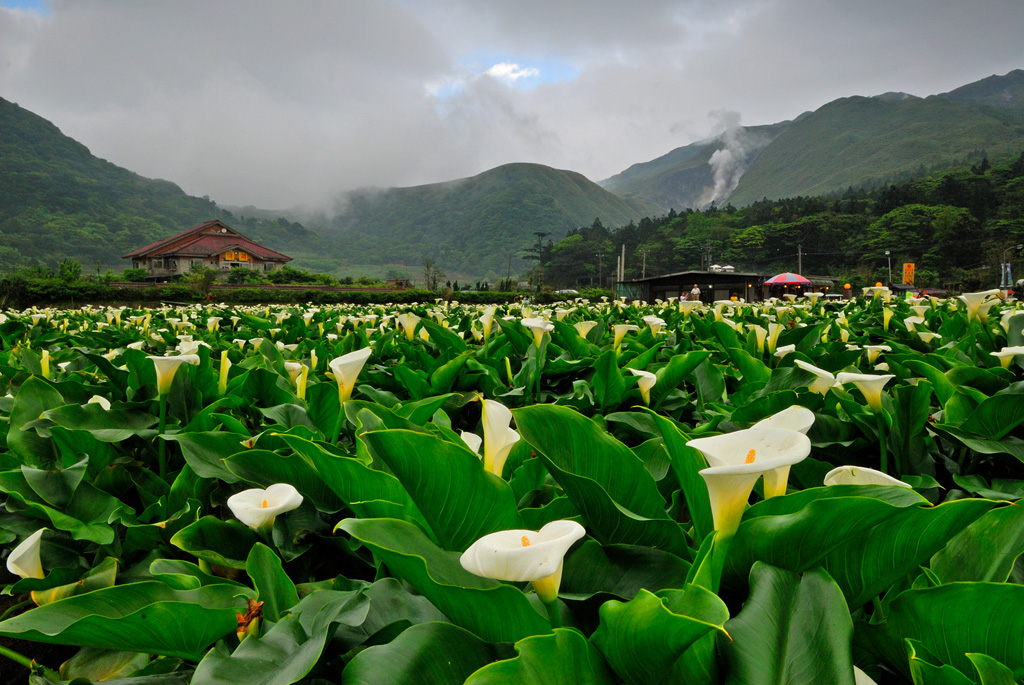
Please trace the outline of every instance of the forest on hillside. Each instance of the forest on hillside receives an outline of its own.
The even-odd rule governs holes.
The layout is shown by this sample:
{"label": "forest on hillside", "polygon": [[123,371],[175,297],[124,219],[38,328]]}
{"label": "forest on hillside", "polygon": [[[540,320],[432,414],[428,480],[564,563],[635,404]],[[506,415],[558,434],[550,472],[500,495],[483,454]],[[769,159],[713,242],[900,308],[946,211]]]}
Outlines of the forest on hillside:
{"label": "forest on hillside", "polygon": [[713,264],[734,266],[737,270],[769,274],[797,270],[801,260],[803,274],[834,277],[857,286],[888,280],[891,259],[893,279],[898,280],[905,262],[916,264],[916,285],[956,290],[998,286],[1003,255],[1024,276],[1024,255],[1015,246],[1024,243],[1024,156],[1022,152],[1014,161],[992,166],[986,159],[968,168],[956,168],[872,190],[850,188],[841,195],[758,201],[741,208],[728,205],[646,218],[617,228],[604,227],[599,218],[554,243],[540,234],[529,255],[537,264],[530,281],[555,288],[612,285],[616,262],[624,244],[626,255],[625,279],[707,268]]}

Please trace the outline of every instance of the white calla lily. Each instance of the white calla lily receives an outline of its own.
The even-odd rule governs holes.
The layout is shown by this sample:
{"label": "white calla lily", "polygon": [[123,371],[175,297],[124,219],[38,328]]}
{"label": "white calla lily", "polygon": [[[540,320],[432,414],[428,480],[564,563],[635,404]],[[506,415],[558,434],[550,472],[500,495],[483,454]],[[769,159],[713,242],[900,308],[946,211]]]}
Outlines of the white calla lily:
{"label": "white calla lily", "polygon": [[841,372],[836,377],[837,384],[842,385],[852,383],[860,390],[872,411],[876,413],[882,411],[881,398],[884,386],[895,376],[891,374],[876,375]]}
{"label": "white calla lily", "polygon": [[828,390],[835,385],[836,381],[835,376],[829,372],[802,360],[794,360],[795,365],[804,370],[814,374],[816,378],[809,386],[810,390],[823,395],[827,394]]}
{"label": "white calla lily", "polygon": [[153,361],[157,377],[157,386],[158,394],[163,395],[167,395],[170,391],[173,379],[179,367],[183,363],[187,363],[193,365],[197,365],[201,362],[199,356],[194,354],[187,354],[173,357],[149,356],[147,357]]}
{"label": "white calla lily", "polygon": [[372,348],[366,347],[343,355],[332,360],[329,365],[338,386],[340,403],[344,404],[351,396],[356,381],[365,363],[372,353]]}
{"label": "white calla lily", "polygon": [[262,528],[272,525],[277,515],[296,509],[303,502],[303,497],[292,484],[282,483],[276,483],[265,489],[256,488],[243,491],[229,497],[227,503],[234,516],[247,526],[256,529]]}
{"label": "white calla lily", "polygon": [[587,320],[580,322],[574,324],[574,327],[579,335],[585,338],[590,331],[597,325],[596,321]]}
{"label": "white calla lily", "polygon": [[45,577],[45,573],[42,567],[40,553],[42,536],[47,528],[41,528],[30,535],[11,551],[6,563],[8,571],[23,578],[30,578],[41,579]]}
{"label": "white calla lily", "polygon": [[513,429],[509,427],[512,419],[511,411],[501,403],[491,400],[483,399],[482,404],[483,446],[483,465],[486,470],[500,477],[507,457],[516,442],[520,439],[520,435]]}
{"label": "white calla lily", "polygon": [[614,342],[613,346],[615,350],[619,350],[626,333],[632,331],[634,332],[639,330],[638,326],[631,324],[615,324],[613,328],[614,336]]}
{"label": "white calla lily", "polygon": [[549,322],[540,318],[523,318],[520,323],[531,331],[533,335],[535,345],[539,348],[542,342],[544,334],[554,330],[554,325]]}
{"label": "white calla lily", "polygon": [[538,531],[526,530],[509,530],[492,533],[477,540],[461,555],[460,564],[469,572],[482,577],[511,582],[531,582],[540,599],[546,604],[556,601],[560,583],[564,556],[575,542],[585,535],[584,527],[572,520],[562,520],[549,522]]}
{"label": "white calla lily", "polygon": [[991,352],[990,354],[999,360],[1002,368],[1008,368],[1016,356],[1020,355],[1024,355],[1024,346],[1013,346],[1009,347],[1003,347],[999,352]]}
{"label": "white calla lily", "polygon": [[758,478],[765,475],[765,497],[784,494],[790,466],[807,458],[812,445],[806,435],[792,430],[768,427],[757,429],[750,429],[687,441],[687,445],[700,451],[708,461],[709,468],[699,471],[707,484],[716,532],[726,536],[733,534],[737,529],[751,491]]}
{"label": "white calla lily", "polygon": [[98,404],[104,411],[109,411],[111,407],[110,401],[104,397],[98,395],[94,395],[88,400],[87,404]]}
{"label": "white calla lily", "polygon": [[639,377],[638,383],[638,387],[645,405],[650,405],[650,392],[657,380],[655,374],[644,370],[636,369],[630,369],[630,372],[635,376]]}
{"label": "white calla lily", "polygon": [[845,485],[892,485],[905,488],[912,488],[909,484],[894,478],[880,471],[864,467],[848,465],[838,467],[828,472],[824,478],[824,486]]}

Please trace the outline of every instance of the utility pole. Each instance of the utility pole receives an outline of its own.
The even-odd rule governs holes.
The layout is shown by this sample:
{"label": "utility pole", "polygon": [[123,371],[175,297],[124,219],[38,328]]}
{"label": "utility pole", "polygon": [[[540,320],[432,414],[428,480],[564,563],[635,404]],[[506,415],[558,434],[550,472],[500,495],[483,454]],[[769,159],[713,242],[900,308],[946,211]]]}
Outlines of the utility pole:
{"label": "utility pole", "polygon": [[642,278],[646,278],[646,255],[648,251],[646,249],[642,251],[643,258],[642,267]]}
{"label": "utility pole", "polygon": [[888,268],[888,284],[892,284],[891,263],[891,259],[890,250],[886,250],[885,255],[887,256]]}
{"label": "utility pole", "polygon": [[802,267],[802,244],[798,244],[798,271],[797,273],[802,275],[803,270]]}
{"label": "utility pole", "polygon": [[599,261],[599,277],[598,288],[604,288],[603,281],[603,255],[600,251],[597,256]]}
{"label": "utility pole", "polygon": [[625,281],[625,266],[626,250],[624,242],[621,246],[620,268],[618,281]]}

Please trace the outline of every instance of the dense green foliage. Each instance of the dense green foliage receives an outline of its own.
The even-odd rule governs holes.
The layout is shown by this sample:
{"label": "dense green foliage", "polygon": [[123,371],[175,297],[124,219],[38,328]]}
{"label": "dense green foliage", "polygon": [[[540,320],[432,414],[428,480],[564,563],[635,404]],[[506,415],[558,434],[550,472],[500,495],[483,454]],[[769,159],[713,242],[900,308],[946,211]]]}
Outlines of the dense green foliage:
{"label": "dense green foliage", "polygon": [[732,206],[649,218],[612,230],[599,223],[572,231],[565,239],[549,244],[543,252],[545,282],[557,288],[589,283],[598,275],[600,255],[606,278],[623,243],[626,247],[626,279],[640,278],[644,252],[648,276],[704,268],[713,263],[734,265],[738,270],[771,273],[797,270],[798,250],[802,250],[803,273],[841,277],[857,286],[888,280],[887,250],[891,251],[894,279],[898,279],[904,262],[916,263],[916,286],[974,287],[999,285],[1002,256],[1015,261],[1021,256],[1011,247],[1024,241],[1024,153],[1010,163],[989,167],[987,160],[971,168],[940,173],[870,191],[852,191],[831,197],[802,197],[780,200],[762,200],[738,209]]}
{"label": "dense green foliage", "polygon": [[1023,508],[1024,486],[1024,309],[991,290],[953,299],[893,300],[881,289],[851,302],[687,303],[566,302],[550,311],[518,304],[487,308],[440,302],[381,307],[196,306],[0,311],[0,607],[0,669],[31,685],[263,683],[436,685],[490,683],[760,685],[1014,683],[1024,676]]}

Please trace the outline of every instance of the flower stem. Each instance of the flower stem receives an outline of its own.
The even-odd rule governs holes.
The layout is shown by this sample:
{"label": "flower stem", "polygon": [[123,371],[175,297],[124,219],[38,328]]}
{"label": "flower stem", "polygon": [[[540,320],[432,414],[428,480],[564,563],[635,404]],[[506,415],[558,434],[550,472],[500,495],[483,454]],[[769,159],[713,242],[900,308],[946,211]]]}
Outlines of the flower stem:
{"label": "flower stem", "polygon": [[886,427],[883,411],[879,411],[875,413],[880,451],[880,470],[884,473],[889,474],[888,468],[887,441]]}
{"label": "flower stem", "polygon": [[548,603],[544,603],[548,614],[550,625],[553,630],[562,627],[562,624],[558,608],[558,602],[556,598],[554,601]]}
{"label": "flower stem", "polygon": [[30,599],[28,599],[11,606],[5,611],[0,616],[0,621],[2,621],[19,609],[28,605],[31,605],[35,603]]}
{"label": "flower stem", "polygon": [[159,398],[158,448],[158,471],[160,479],[165,481],[167,472],[166,453],[166,447],[165,442],[162,438],[166,427],[166,395],[160,393]]}
{"label": "flower stem", "polygon": [[4,656],[28,669],[33,673],[41,671],[47,678],[55,682],[60,682],[60,677],[58,673],[50,669],[43,666],[19,653],[0,645],[0,656]]}
{"label": "flower stem", "polygon": [[345,413],[344,412],[344,403],[343,401],[339,403],[339,409],[338,416],[332,431],[331,442],[332,445],[336,445],[339,438]]}

